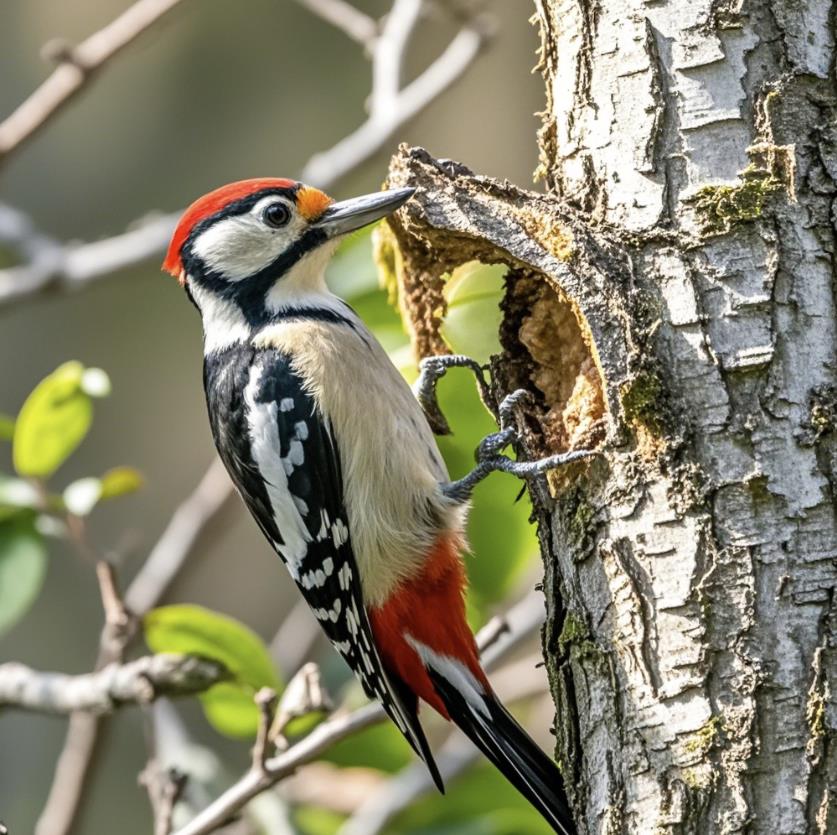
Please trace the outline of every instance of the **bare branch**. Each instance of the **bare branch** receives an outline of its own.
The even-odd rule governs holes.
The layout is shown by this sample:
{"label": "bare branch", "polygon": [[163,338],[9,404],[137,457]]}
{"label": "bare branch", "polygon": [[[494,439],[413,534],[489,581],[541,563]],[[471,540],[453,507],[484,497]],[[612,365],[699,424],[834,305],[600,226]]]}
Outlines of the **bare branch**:
{"label": "bare branch", "polygon": [[252,769],[262,771],[269,756],[271,744],[270,733],[277,701],[277,694],[272,688],[264,687],[256,693],[255,700],[259,710],[259,721],[256,739],[252,752]]}
{"label": "bare branch", "polygon": [[65,835],[69,830],[76,813],[98,738],[98,729],[99,717],[93,714],[76,712],[71,715],[64,744],[56,764],[52,785],[45,805],[35,826],[35,835]]}
{"label": "bare branch", "polygon": [[51,118],[89,83],[94,75],[119,52],[131,43],[182,0],[138,0],[116,19],[74,48],[62,43],[60,50],[52,49],[53,57],[60,61],[59,65],[37,90],[0,124],[0,161],[4,159],[49,122]]}
{"label": "bare branch", "polygon": [[[222,824],[253,798],[319,755],[335,743],[369,726],[384,721],[386,715],[381,705],[374,702],[352,713],[336,715],[320,725],[310,734],[287,751],[267,760],[261,769],[251,769],[239,780],[185,826],[175,835],[206,835]],[[493,626],[490,632],[495,642],[482,660],[488,669],[534,631],[542,621],[544,614],[542,601],[535,595],[530,595],[508,612],[509,632],[502,638],[496,638],[496,630]],[[482,632],[477,637],[478,645],[482,646]]]}
{"label": "bare branch", "polygon": [[232,485],[219,459],[215,458],[194,490],[176,509],[164,531],[126,592],[125,599],[129,609],[138,614],[143,614],[155,606],[186,560],[206,526],[216,515],[232,495]]}
{"label": "bare branch", "polygon": [[274,720],[269,732],[269,738],[282,749],[287,748],[287,741],[283,735],[290,722],[313,713],[330,712],[334,707],[330,696],[322,684],[319,667],[312,661],[301,667],[286,687],[278,706]]}
{"label": "bare branch", "polygon": [[[373,109],[368,119],[356,130],[325,153],[314,155],[304,167],[301,180],[318,184],[328,181],[357,166],[383,148],[396,132],[460,77],[477,56],[486,41],[485,30],[480,21],[473,21],[465,25],[441,55],[422,73],[391,101],[387,94],[372,94]],[[373,77],[378,78],[375,67],[378,62],[391,60],[382,36],[375,50],[373,61]]]}
{"label": "bare branch", "polygon": [[[396,69],[399,75],[407,40],[415,25],[415,0],[399,0],[373,47],[373,75],[372,112],[361,126],[327,151],[314,155],[303,168],[300,179],[327,190],[384,147],[401,127],[416,116],[460,77],[475,59],[488,39],[482,18],[467,20],[458,34],[439,57],[413,81],[392,98],[391,80],[382,68]],[[44,235],[38,235],[37,259],[30,258],[22,265],[0,271],[0,306],[51,289],[74,290],[160,255],[164,252],[180,213],[175,212],[144,221],[125,233],[99,241],[80,244],[57,245]],[[0,240],[3,234],[0,214]]]}
{"label": "bare branch", "polygon": [[[125,594],[126,608],[139,616],[156,604],[194,547],[203,529],[222,507],[232,491],[227,477],[220,463],[216,459],[190,496],[177,508],[168,525]],[[70,719],[63,749],[58,761],[47,801],[36,827],[35,835],[65,835],[71,827],[84,787],[85,778],[96,747],[100,718],[88,713],[73,713]],[[122,632],[116,632],[106,619],[100,639],[100,650],[96,665],[97,669],[120,659],[123,650],[134,634],[138,621],[133,617]]]}
{"label": "bare branch", "polygon": [[168,835],[171,831],[174,811],[175,807],[183,792],[188,779],[187,775],[174,768],[162,769],[156,759],[151,759],[139,776],[139,782],[146,787],[153,810],[154,822],[154,835]]}
{"label": "bare branch", "polygon": [[399,93],[402,86],[403,65],[406,57],[408,43],[420,19],[424,6],[423,0],[394,0],[391,10],[386,17],[382,32],[374,46],[373,59],[373,75],[371,101],[371,112],[373,117],[381,117],[397,107]]}
{"label": "bare branch", "polygon": [[0,707],[13,707],[36,712],[64,714],[79,711],[107,714],[122,706],[132,704],[146,704],[162,696],[184,696],[202,692],[214,684],[227,678],[228,674],[223,666],[215,662],[190,656],[171,654],[160,654],[140,658],[125,664],[113,663],[94,673],[79,675],[37,671],[18,663],[0,664]]}
{"label": "bare branch", "polygon": [[345,0],[297,0],[297,2],[319,17],[342,31],[349,37],[369,49],[373,46],[378,30],[377,22],[372,18],[359,10]]}
{"label": "bare branch", "polygon": [[201,835],[211,832],[253,798],[273,785],[302,765],[318,756],[338,741],[382,721],[386,717],[379,704],[369,704],[354,712],[336,715],[316,728],[308,735],[286,752],[267,760],[263,771],[251,769],[236,783],[180,830],[175,835]]}

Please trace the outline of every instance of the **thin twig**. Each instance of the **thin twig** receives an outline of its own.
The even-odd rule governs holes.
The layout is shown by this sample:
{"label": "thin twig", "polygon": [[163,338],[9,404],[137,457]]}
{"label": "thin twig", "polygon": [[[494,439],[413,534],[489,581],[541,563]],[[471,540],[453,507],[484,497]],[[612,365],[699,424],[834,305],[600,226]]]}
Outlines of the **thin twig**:
{"label": "thin twig", "polygon": [[[177,508],[168,525],[127,591],[125,609],[140,615],[156,604],[194,547],[202,531],[216,515],[231,494],[229,482],[220,463],[215,461],[191,495]],[[100,721],[98,716],[86,713],[73,713],[70,718],[63,748],[58,760],[47,801],[36,826],[35,835],[64,835],[69,831],[78,808],[89,768],[95,751]],[[96,669],[120,659],[123,650],[134,634],[138,621],[133,617],[121,632],[106,621],[102,631]]]}
{"label": "thin twig", "polygon": [[178,506],[162,534],[128,588],[125,597],[126,604],[131,611],[141,615],[155,606],[194,549],[199,538],[233,494],[231,482],[219,459],[215,458],[191,494]]}
{"label": "thin twig", "polygon": [[139,784],[146,786],[154,816],[154,835],[170,835],[175,807],[185,788],[188,780],[188,776],[176,768],[162,769],[156,759],[152,759],[147,764],[144,770],[139,774]]}
{"label": "thin twig", "polygon": [[[387,716],[380,704],[374,703],[348,714],[336,715],[324,722],[290,749],[266,761],[263,768],[251,769],[239,780],[179,831],[175,835],[206,835],[219,826],[252,799],[322,753],[335,743],[369,726],[383,721]],[[496,640],[496,630],[492,628],[491,633],[495,638],[493,645],[483,658],[484,665],[489,668],[531,634],[543,620],[543,606],[536,596],[530,595],[508,612],[509,632],[502,638]],[[482,632],[476,638],[481,646]]]}
{"label": "thin twig", "polygon": [[56,765],[51,788],[45,805],[35,826],[35,835],[65,835],[69,830],[77,811],[86,780],[89,766],[97,743],[99,718],[93,714],[76,712],[70,716],[66,737]]}
{"label": "thin twig", "polygon": [[167,778],[164,782],[161,799],[155,819],[155,835],[169,835],[172,828],[174,809],[186,785],[188,779],[187,775],[174,769],[169,769],[166,774]]}
{"label": "thin twig", "polygon": [[90,82],[94,75],[100,70],[118,53],[130,44],[164,15],[179,4],[180,0],[138,0],[116,19],[75,47],[64,44],[51,50],[60,63],[50,76],[11,114],[0,125],[0,160],[4,160],[45,125]]}
{"label": "thin twig", "polygon": [[76,675],[37,671],[18,663],[0,664],[0,707],[11,707],[38,712],[64,714],[79,711],[106,714],[128,704],[146,704],[162,696],[184,696],[202,692],[212,685],[227,678],[228,674],[223,666],[215,662],[190,656],[171,654],[159,654],[143,657],[128,663],[111,663],[95,673]]}
{"label": "thin twig", "polygon": [[[72,243],[61,245],[39,232],[34,243],[29,243],[29,249],[35,253],[21,265],[0,270],[0,306],[47,290],[74,291],[82,289],[89,284],[147,260],[164,252],[181,212],[176,212],[137,223],[133,229],[106,239],[82,244]],[[22,251],[20,242],[15,247]]]}
{"label": "thin twig", "polygon": [[371,118],[381,119],[398,106],[398,97],[402,87],[403,65],[406,57],[407,47],[424,9],[424,0],[394,0],[392,7],[385,20],[381,35],[375,44],[373,54],[371,106]]}
{"label": "thin twig", "polygon": [[[478,55],[486,40],[486,31],[480,20],[467,23],[438,58],[399,94],[391,105],[374,109],[375,101],[383,102],[386,97],[372,95],[373,108],[367,120],[357,129],[326,152],[313,156],[303,169],[301,180],[318,184],[330,179],[334,172],[351,170],[383,148],[395,133],[459,78]],[[381,47],[377,45],[373,58],[373,77],[375,62],[380,60]],[[388,52],[384,49],[384,59],[388,61]]]}
{"label": "thin twig", "polygon": [[323,686],[319,668],[315,662],[309,662],[300,668],[285,688],[276,710],[273,722],[268,732],[270,740],[279,748],[283,750],[289,747],[283,733],[293,720],[315,713],[327,713],[333,711],[333,704],[330,695]]}
{"label": "thin twig", "polygon": [[[99,718],[89,713],[75,712],[71,714],[66,737],[58,760],[47,800],[35,827],[35,835],[64,835],[68,832],[77,811],[97,741]],[[92,555],[97,561],[97,576],[105,616],[95,666],[97,672],[112,663],[121,661],[125,648],[136,624],[122,601],[111,566],[96,555],[87,539],[83,525],[70,531],[73,541],[83,556]]]}
{"label": "thin twig", "polygon": [[256,738],[252,753],[252,768],[258,770],[263,770],[269,756],[271,744],[270,733],[277,701],[277,694],[272,688],[264,687],[258,691],[255,697],[255,701],[259,709],[259,720]]}
{"label": "thin twig", "polygon": [[378,26],[375,19],[363,13],[345,0],[297,0],[298,3],[306,8],[311,12],[342,31],[349,37],[370,50],[377,36]]}
{"label": "thin twig", "polygon": [[[414,80],[398,93],[392,106],[374,108],[375,101],[382,102],[385,97],[372,91],[373,110],[362,125],[327,151],[314,155],[303,168],[300,179],[325,190],[329,189],[384,147],[401,127],[416,116],[460,77],[475,59],[487,41],[487,30],[483,20],[479,18],[466,22],[441,55]],[[91,283],[160,255],[164,252],[181,212],[175,212],[144,221],[129,231],[100,241],[78,244],[57,245],[45,235],[38,233],[37,258],[30,258],[22,265],[0,270],[0,306],[52,289],[65,291],[82,289]],[[390,24],[389,35],[382,33],[376,40],[373,55],[373,76],[384,83],[376,69],[380,64],[393,66],[393,60],[387,36],[401,40],[407,16],[395,17],[401,28]]]}

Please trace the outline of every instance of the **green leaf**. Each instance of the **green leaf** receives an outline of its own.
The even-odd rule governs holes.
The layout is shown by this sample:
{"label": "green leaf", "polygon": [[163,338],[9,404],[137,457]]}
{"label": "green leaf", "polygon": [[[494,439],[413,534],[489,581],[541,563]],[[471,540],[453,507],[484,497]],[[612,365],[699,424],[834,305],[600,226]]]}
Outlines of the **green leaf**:
{"label": "green leaf", "polygon": [[485,265],[475,260],[457,267],[450,275],[443,289],[443,293],[447,303],[447,311],[440,327],[440,334],[454,353],[464,354],[483,364],[487,363],[492,355],[500,353],[499,330],[502,319],[502,314],[499,306],[504,294],[504,277],[508,269],[503,265]]}
{"label": "green leaf", "polygon": [[3,522],[0,526],[0,634],[5,633],[27,612],[39,593],[46,573],[47,556],[43,538],[34,530],[31,517],[27,519],[17,518]]}
{"label": "green leaf", "polygon": [[77,516],[87,516],[100,501],[111,499],[136,491],[142,484],[142,477],[137,470],[127,467],[119,467],[107,471],[101,478],[89,477],[76,480],[66,487],[63,493],[63,504],[69,512]]}
{"label": "green leaf", "polygon": [[320,807],[306,806],[299,806],[294,811],[294,823],[299,832],[303,835],[335,835],[346,820],[345,816]]}
{"label": "green leaf", "polygon": [[109,469],[101,478],[102,489],[101,500],[116,498],[139,490],[144,484],[143,476],[138,470],[125,466]]}
{"label": "green leaf", "polygon": [[200,697],[208,720],[220,733],[237,737],[251,737],[256,733],[259,712],[253,702],[254,694],[262,687],[270,687],[278,692],[282,686],[263,640],[246,626],[234,619],[199,606],[182,604],[157,608],[146,615],[143,622],[146,642],[155,653],[169,652],[195,655],[215,660],[223,664],[231,673],[234,681],[217,684]]}
{"label": "green leaf", "polygon": [[326,711],[312,711],[303,715],[290,719],[284,729],[282,734],[289,739],[297,739],[308,734],[323,721],[327,718],[328,714]]}
{"label": "green leaf", "polygon": [[207,720],[221,734],[235,738],[248,739],[254,736],[258,727],[259,711],[254,701],[254,692],[252,688],[229,682],[222,682],[213,686],[207,691],[199,696]]}
{"label": "green leaf", "polygon": [[7,441],[11,441],[14,435],[15,419],[11,416],[4,413],[0,413],[0,440]]}
{"label": "green leaf", "polygon": [[90,396],[84,391],[82,386],[85,370],[81,363],[68,361],[38,384],[23,404],[16,423],[13,444],[13,460],[15,468],[20,475],[41,478],[49,477],[79,445],[89,430],[92,419],[92,406]]}

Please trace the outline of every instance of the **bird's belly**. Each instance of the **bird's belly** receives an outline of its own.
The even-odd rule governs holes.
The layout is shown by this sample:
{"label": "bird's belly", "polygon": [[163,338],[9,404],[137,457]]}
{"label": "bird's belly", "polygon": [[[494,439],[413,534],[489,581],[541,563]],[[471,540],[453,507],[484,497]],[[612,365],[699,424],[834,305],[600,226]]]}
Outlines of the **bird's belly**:
{"label": "bird's belly", "polygon": [[316,322],[287,323],[271,335],[270,345],[291,352],[293,367],[306,381],[320,410],[332,425],[340,455],[349,528],[367,605],[381,604],[402,581],[417,575],[439,533],[448,532],[460,536],[465,511],[445,498],[440,489],[440,482],[447,480],[447,472],[426,419],[410,389],[379,344],[359,323],[357,329]]}

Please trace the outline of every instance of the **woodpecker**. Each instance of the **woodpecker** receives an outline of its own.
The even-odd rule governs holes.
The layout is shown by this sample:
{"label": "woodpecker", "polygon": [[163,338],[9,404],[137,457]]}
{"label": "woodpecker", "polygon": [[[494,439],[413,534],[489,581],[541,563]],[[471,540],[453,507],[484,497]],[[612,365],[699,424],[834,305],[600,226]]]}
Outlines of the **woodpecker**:
{"label": "woodpecker", "polygon": [[[398,210],[415,192],[404,187],[335,203],[321,191],[289,178],[236,181],[204,195],[186,210],[173,235],[163,268],[177,278],[202,316],[204,336],[204,385],[213,440],[234,484],[267,540],[280,556],[333,646],[356,674],[369,698],[377,699],[427,767],[441,792],[443,783],[417,716],[420,699],[458,725],[559,833],[575,833],[560,772],[500,703],[481,667],[477,647],[465,617],[464,526],[472,484],[496,468],[526,475],[563,462],[567,456],[526,466],[497,455],[514,437],[509,425],[483,443],[475,473],[451,483],[425,412],[435,410],[435,382],[448,365],[439,360],[424,365],[420,402],[355,312],[327,288],[323,273],[341,238]],[[466,359],[454,357],[449,364],[474,365]]]}

